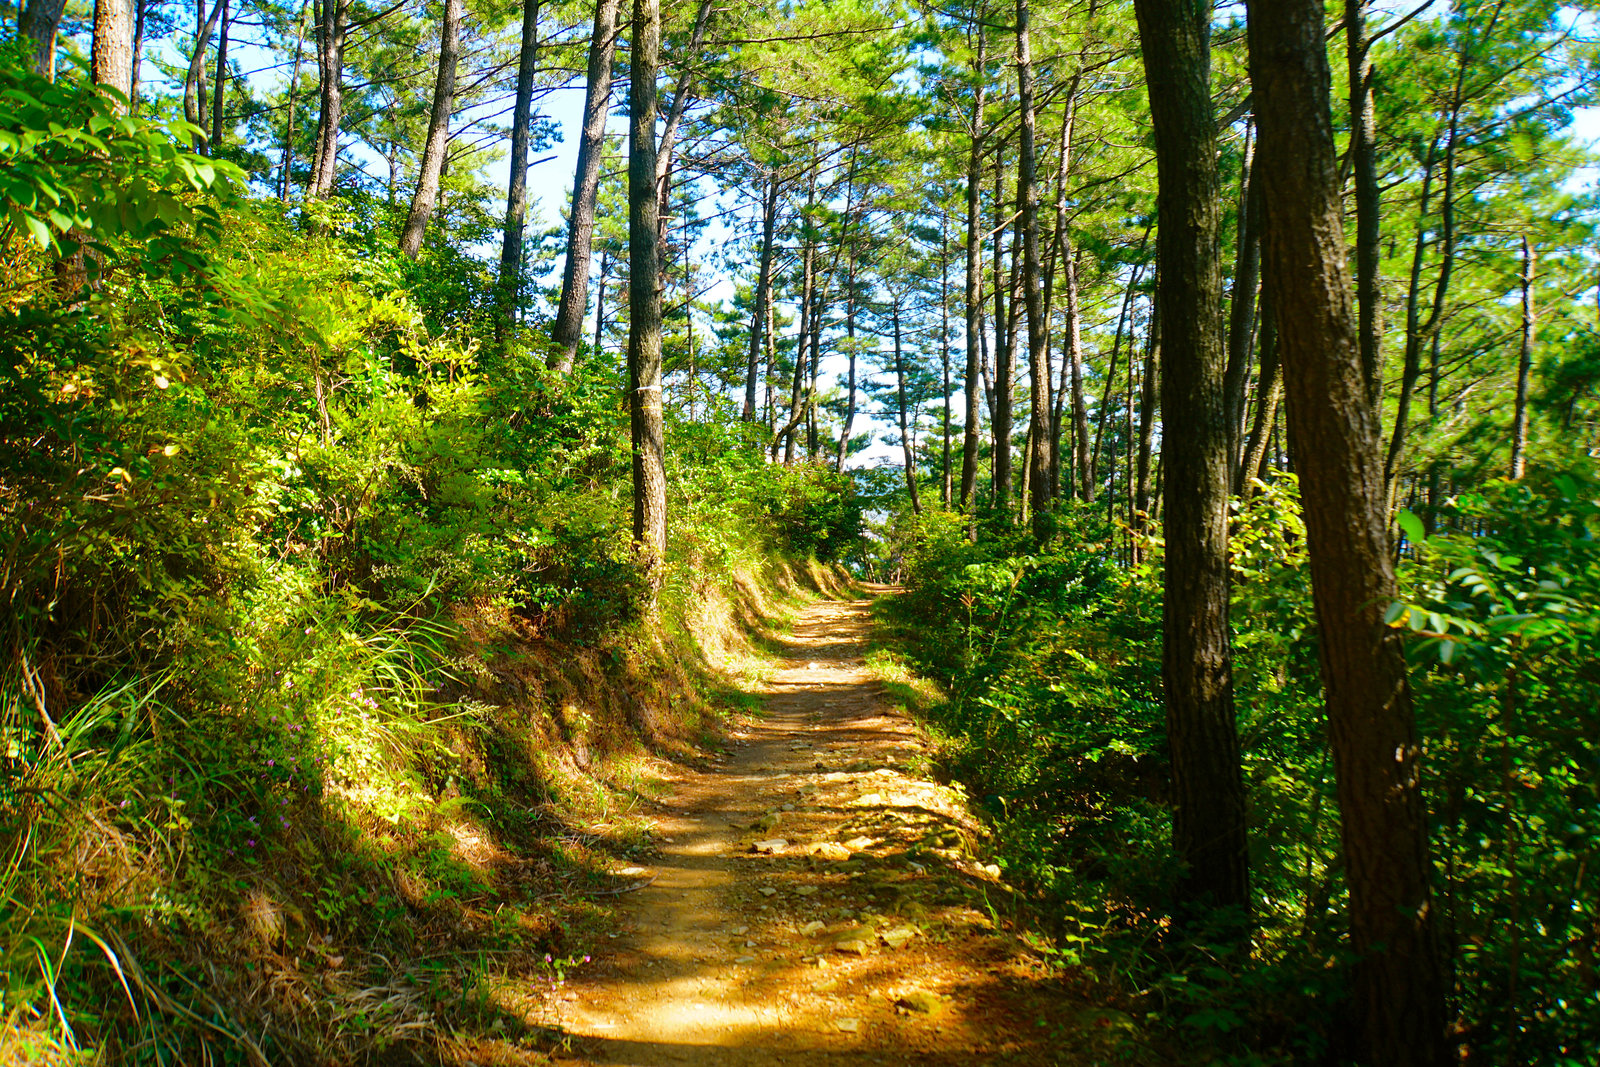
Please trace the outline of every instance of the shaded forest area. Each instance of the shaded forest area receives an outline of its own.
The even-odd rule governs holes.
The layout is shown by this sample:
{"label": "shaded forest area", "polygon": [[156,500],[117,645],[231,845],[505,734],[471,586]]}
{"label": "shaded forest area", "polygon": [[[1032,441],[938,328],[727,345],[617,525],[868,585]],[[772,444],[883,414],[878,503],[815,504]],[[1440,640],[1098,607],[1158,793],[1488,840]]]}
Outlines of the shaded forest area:
{"label": "shaded forest area", "polygon": [[[1543,0],[1379,3],[1015,0],[944,7],[873,0],[786,4],[490,2],[28,0],[6,11],[0,83],[0,598],[3,1054],[49,1062],[460,1062],[479,1035],[549,1050],[560,1027],[527,1022],[603,923],[609,864],[648,842],[628,805],[648,753],[687,758],[716,739],[730,672],[787,594],[853,573],[904,582],[885,614],[899,654],[945,691],[926,712],[952,774],[982,803],[1057,978],[1100,1005],[1127,1062],[1438,1064],[1591,1064],[1600,1045],[1600,666],[1600,320],[1593,148],[1581,133],[1596,91],[1596,13]],[[536,218],[529,170],[560,132],[578,146],[559,221]]]}

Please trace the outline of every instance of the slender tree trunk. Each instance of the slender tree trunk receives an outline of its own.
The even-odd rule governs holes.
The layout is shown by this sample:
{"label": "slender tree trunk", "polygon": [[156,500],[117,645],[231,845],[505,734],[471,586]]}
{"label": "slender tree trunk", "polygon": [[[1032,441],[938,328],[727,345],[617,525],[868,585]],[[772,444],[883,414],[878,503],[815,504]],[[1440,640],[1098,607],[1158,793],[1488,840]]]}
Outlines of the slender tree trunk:
{"label": "slender tree trunk", "polygon": [[916,477],[914,442],[911,437],[908,421],[908,407],[903,356],[900,311],[900,297],[896,294],[892,306],[892,323],[898,411],[898,423],[903,451],[904,474],[913,511],[917,515],[923,514]]}
{"label": "slender tree trunk", "polygon": [[1229,315],[1227,360],[1224,378],[1225,415],[1230,436],[1229,457],[1230,469],[1239,466],[1252,345],[1256,327],[1256,303],[1260,272],[1259,238],[1261,205],[1258,185],[1253,180],[1253,153],[1247,150],[1244,163],[1240,204],[1240,214]]}
{"label": "slender tree trunk", "polygon": [[[1142,264],[1136,264],[1120,311],[1101,399],[1097,412],[1096,427],[1092,452],[1087,468],[1091,479],[1096,477],[1100,469],[1100,454],[1111,409],[1111,402],[1121,348],[1134,293],[1138,284]],[[1130,339],[1129,367],[1131,374],[1132,348]]]}
{"label": "slender tree trunk", "polygon": [[1012,468],[1011,446],[1014,354],[1009,345],[1011,333],[1007,298],[1012,287],[1007,283],[1003,257],[1005,227],[1004,223],[1003,166],[1004,146],[997,143],[994,164],[994,232],[993,236],[995,405],[992,414],[993,449],[993,486],[995,507],[1002,508],[1009,506],[1011,496]]}
{"label": "slender tree trunk", "polygon": [[1151,496],[1152,453],[1154,449],[1154,428],[1158,397],[1158,369],[1161,359],[1159,300],[1159,277],[1156,288],[1157,299],[1152,301],[1149,330],[1146,342],[1141,379],[1140,423],[1135,500],[1136,528],[1141,532],[1146,529],[1153,510]]}
{"label": "slender tree trunk", "polygon": [[659,264],[659,203],[656,180],[657,83],[660,42],[660,0],[633,0],[632,36],[630,52],[629,242],[630,316],[628,360],[633,472],[633,535],[640,561],[655,584],[659,582],[659,568],[666,551],[666,495],[662,393],[662,305]]}
{"label": "slender tree trunk", "polygon": [[1526,453],[1528,422],[1528,402],[1531,374],[1535,321],[1533,290],[1535,255],[1525,234],[1521,242],[1522,262],[1521,281],[1521,333],[1510,467],[1510,478],[1520,480],[1526,474]]}
{"label": "slender tree trunk", "polygon": [[760,357],[767,329],[767,307],[771,284],[771,271],[773,255],[773,242],[780,187],[777,174],[767,175],[764,191],[762,236],[759,252],[758,284],[754,295],[753,320],[748,354],[743,413],[744,422],[755,420]]}
{"label": "slender tree trunk", "polygon": [[136,9],[136,0],[95,0],[91,66],[93,82],[118,90],[131,100],[132,94]]}
{"label": "slender tree trunk", "polygon": [[1064,268],[1067,359],[1070,368],[1073,428],[1073,449],[1077,478],[1076,493],[1080,500],[1092,503],[1095,497],[1095,488],[1090,450],[1084,381],[1084,365],[1081,335],[1081,315],[1075,256],[1069,241],[1064,243]]}
{"label": "slender tree trunk", "polygon": [[343,110],[343,93],[342,80],[344,52],[348,30],[348,13],[350,0],[317,0],[318,16],[317,44],[319,79],[319,111],[317,143],[307,195],[308,199],[321,199],[331,194],[336,179],[339,134]]}
{"label": "slender tree trunk", "polygon": [[222,10],[217,30],[218,36],[218,47],[213,85],[213,98],[209,152],[213,154],[223,146],[225,118],[225,99],[228,76],[227,65],[227,56],[231,18],[229,0],[222,0]]}
{"label": "slender tree trunk", "polygon": [[1463,86],[1468,58],[1465,46],[1458,56],[1457,78],[1452,98],[1444,151],[1439,226],[1440,263],[1427,322],[1418,325],[1418,306],[1429,189],[1434,159],[1431,145],[1425,168],[1418,217],[1417,243],[1414,250],[1411,281],[1408,290],[1407,332],[1400,390],[1393,429],[1385,465],[1385,473],[1391,499],[1397,481],[1414,389],[1420,375],[1421,348],[1433,338],[1442,325],[1443,310],[1454,267],[1455,251],[1454,203],[1455,199],[1455,164]]}
{"label": "slender tree trunk", "polygon": [[563,375],[569,374],[579,346],[587,303],[587,288],[606,122],[608,116],[616,46],[619,0],[596,0],[588,59],[584,109],[576,166],[573,195],[569,215],[566,254],[560,302],[552,329],[553,350],[549,356],[550,366]]}
{"label": "slender tree trunk", "polygon": [[1220,191],[1216,165],[1216,131],[1209,91],[1209,24],[1212,6],[1203,0],[1135,0],[1154,129],[1159,182],[1158,211],[1162,338],[1161,394],[1166,548],[1163,675],[1173,782],[1173,845],[1187,863],[1186,888],[1190,899],[1248,912],[1250,905],[1246,839],[1246,810],[1236,731],[1230,657],[1227,516],[1230,477],[1223,391],[1225,365],[1219,232]]}
{"label": "slender tree trunk", "polygon": [[950,288],[949,270],[950,250],[947,215],[941,212],[941,249],[940,253],[941,273],[941,327],[940,334],[942,401],[942,458],[941,503],[948,509],[952,498],[951,399]]}
{"label": "slender tree trunk", "polygon": [[294,155],[295,122],[306,26],[306,16],[310,6],[310,0],[303,0],[297,26],[296,43],[286,104],[287,114],[282,156],[279,198],[282,203],[288,203],[292,182],[292,171]]}
{"label": "slender tree trunk", "polygon": [[1018,165],[1018,197],[1023,249],[1022,285],[1027,321],[1030,375],[1030,502],[1035,540],[1047,541],[1051,534],[1050,417],[1051,376],[1047,334],[1047,315],[1042,303],[1038,222],[1039,197],[1036,176],[1036,117],[1034,107],[1034,76],[1029,35],[1029,0],[1016,0],[1016,34],[1020,121],[1021,126]]}
{"label": "slender tree trunk", "polygon": [[[496,339],[502,346],[508,342],[521,295],[523,247],[527,204],[527,177],[531,124],[533,83],[537,69],[539,0],[524,0],[518,73],[514,102],[506,212],[499,268],[496,316]],[[650,247],[652,256],[658,254],[659,238]],[[630,265],[634,257],[633,238],[630,230]],[[634,148],[630,148],[630,182],[632,173]],[[653,153],[653,132],[650,147]]]}
{"label": "slender tree trunk", "polygon": [[141,82],[140,74],[148,13],[154,0],[134,0],[135,20],[132,48],[132,60],[129,75],[130,81],[129,85],[130,111],[136,114],[140,93]]}
{"label": "slender tree trunk", "polygon": [[[196,13],[196,36],[186,75],[184,103],[185,120],[203,130],[206,125],[204,111],[204,72],[209,39],[222,13],[225,0],[216,0],[208,17],[204,17],[204,0],[197,0]],[[195,135],[195,146],[200,147],[206,134],[202,132]]]}
{"label": "slender tree trunk", "polygon": [[64,14],[65,0],[23,0],[23,6],[18,18],[20,36],[33,44],[34,68],[40,76],[53,81],[55,76],[55,55],[58,30]]}
{"label": "slender tree trunk", "polygon": [[596,316],[593,349],[596,354],[601,353],[604,334],[606,288],[610,267],[609,247],[603,247],[596,285]]}
{"label": "slender tree trunk", "polygon": [[454,111],[456,74],[460,53],[460,33],[464,12],[464,0],[447,0],[440,32],[440,49],[430,118],[417,184],[400,240],[400,251],[411,259],[418,258],[427,225],[436,206],[448,147],[449,127]]}
{"label": "slender tree trunk", "polygon": [[[692,97],[691,90],[695,73],[694,63],[685,63],[683,67],[664,121],[657,156],[657,176],[661,214],[664,219],[668,211],[670,186],[669,177],[674,157],[677,133],[683,116]],[[713,0],[700,0],[690,41],[686,54],[695,57],[701,56],[708,22],[713,9]]]}
{"label": "slender tree trunk", "polygon": [[[797,430],[809,405],[809,399],[803,407],[806,368],[815,282],[814,273],[814,242],[809,224],[810,211],[815,201],[815,171],[810,178],[806,213],[802,216],[802,287],[796,355],[791,384],[789,422],[782,436],[784,445],[784,465],[792,466],[795,459]],[[775,454],[778,442],[775,438],[773,446]]]}
{"label": "slender tree trunk", "polygon": [[1373,411],[1379,412],[1382,396],[1382,313],[1380,225],[1381,193],[1377,172],[1376,124],[1370,44],[1365,31],[1365,16],[1370,0],[1345,0],[1344,26],[1347,44],[1349,107],[1352,118],[1349,149],[1355,188],[1356,239],[1354,254],[1356,293],[1359,310],[1359,343],[1362,366]]}
{"label": "slender tree trunk", "polygon": [[1400,634],[1383,623],[1395,592],[1378,426],[1361,357],[1346,257],[1320,0],[1249,0],[1250,68],[1261,132],[1262,177],[1267,198],[1266,257],[1273,284],[1289,414],[1299,472],[1346,866],[1353,948],[1358,953],[1354,1000],[1363,1014],[1364,1062],[1376,1067],[1439,1067],[1452,1060],[1446,1037],[1445,984],[1437,940],[1418,741]]}
{"label": "slender tree trunk", "polygon": [[1235,484],[1235,493],[1247,497],[1254,494],[1250,482],[1262,476],[1282,394],[1281,365],[1278,354],[1277,329],[1270,282],[1262,287],[1260,316],[1261,320],[1259,370],[1253,423]]}
{"label": "slender tree trunk", "polygon": [[973,512],[977,476],[981,421],[980,400],[981,378],[980,365],[983,329],[982,318],[982,219],[981,215],[982,149],[984,136],[986,35],[980,25],[975,57],[973,62],[974,100],[966,178],[967,231],[966,235],[965,318],[966,368],[964,381],[965,401],[965,420],[963,431],[960,507],[965,512]]}

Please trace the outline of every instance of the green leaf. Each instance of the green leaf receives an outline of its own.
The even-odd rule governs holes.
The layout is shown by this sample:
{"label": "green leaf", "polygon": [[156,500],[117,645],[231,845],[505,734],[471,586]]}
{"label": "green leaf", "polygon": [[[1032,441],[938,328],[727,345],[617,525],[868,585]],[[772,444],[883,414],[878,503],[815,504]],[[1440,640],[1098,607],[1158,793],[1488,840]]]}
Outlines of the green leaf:
{"label": "green leaf", "polygon": [[1398,524],[1409,542],[1419,547],[1427,543],[1427,538],[1423,522],[1413,513],[1408,510],[1400,509],[1397,518]]}

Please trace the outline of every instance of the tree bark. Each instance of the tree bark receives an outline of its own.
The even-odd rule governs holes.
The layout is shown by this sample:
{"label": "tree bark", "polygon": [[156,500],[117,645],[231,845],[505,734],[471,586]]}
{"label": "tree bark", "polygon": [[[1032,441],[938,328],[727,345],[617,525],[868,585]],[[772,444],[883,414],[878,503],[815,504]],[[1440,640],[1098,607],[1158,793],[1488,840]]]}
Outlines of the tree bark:
{"label": "tree bark", "polygon": [[113,88],[131,100],[132,92],[136,11],[136,0],[96,0],[94,8],[94,26],[91,57],[92,78],[95,83]]}
{"label": "tree bark", "polygon": [[321,199],[331,194],[337,173],[338,140],[343,111],[342,77],[348,29],[349,0],[318,0],[317,45],[319,80],[319,111],[317,143],[307,195],[307,199]]}
{"label": "tree bark", "polygon": [[1253,423],[1234,486],[1235,493],[1245,497],[1253,495],[1252,480],[1262,476],[1282,394],[1281,364],[1278,352],[1276,320],[1271,288],[1269,284],[1263,286],[1261,295],[1259,343],[1260,350],[1259,367]]}
{"label": "tree bark", "polygon": [[1253,180],[1253,154],[1247,150],[1244,163],[1243,182],[1239,208],[1240,212],[1229,314],[1227,362],[1224,377],[1225,415],[1230,434],[1229,455],[1230,469],[1239,464],[1251,350],[1256,326],[1256,302],[1260,271],[1259,241],[1260,223],[1260,201],[1258,185]]}
{"label": "tree bark", "polygon": [[222,8],[217,30],[218,36],[218,48],[213,85],[210,142],[207,153],[213,153],[222,147],[224,135],[224,108],[227,79],[227,55],[231,17],[229,0],[222,0]]}
{"label": "tree bark", "polygon": [[1039,197],[1036,176],[1036,118],[1034,106],[1034,77],[1029,34],[1029,0],[1016,0],[1016,37],[1020,124],[1017,194],[1021,216],[1023,254],[1022,285],[1027,321],[1031,386],[1030,393],[1029,503],[1035,540],[1044,543],[1051,535],[1052,509],[1050,465],[1051,381],[1046,314],[1042,302],[1038,223]]}
{"label": "tree bark", "polygon": [[570,373],[582,335],[600,173],[617,38],[617,19],[620,0],[597,0],[588,59],[585,100],[571,207],[569,213],[567,245],[560,302],[552,331],[554,349],[549,358],[551,368],[563,375]]}
{"label": "tree bark", "polygon": [[1186,862],[1186,894],[1199,903],[1249,912],[1250,903],[1246,839],[1246,810],[1235,722],[1230,648],[1227,513],[1230,477],[1223,391],[1224,351],[1216,132],[1209,91],[1209,3],[1199,0],[1136,0],[1158,163],[1158,279],[1162,325],[1161,395],[1166,549],[1163,672],[1173,783],[1173,845]]}
{"label": "tree bark", "polygon": [[980,412],[982,324],[982,277],[983,265],[981,201],[982,167],[982,147],[985,134],[986,32],[980,25],[973,66],[974,98],[966,177],[967,230],[966,235],[965,320],[966,367],[964,384],[965,398],[965,420],[963,431],[960,507],[963,512],[972,513],[977,479],[981,416]]}
{"label": "tree bark", "polygon": [[1004,146],[997,143],[994,162],[994,199],[993,268],[995,401],[992,413],[994,505],[998,508],[1009,507],[1012,484],[1012,459],[1010,451],[1013,426],[1013,389],[1015,353],[1009,342],[1013,336],[1007,298],[1013,287],[1007,282],[1003,258],[1005,227],[1004,223],[1003,168]]}
{"label": "tree bark", "polygon": [[896,295],[892,305],[892,323],[897,399],[897,415],[903,453],[904,474],[914,515],[922,515],[922,509],[916,476],[914,445],[910,435],[900,313],[900,297]]}
{"label": "tree bark", "polygon": [[1371,407],[1378,413],[1382,397],[1382,314],[1380,225],[1381,193],[1377,172],[1376,123],[1370,46],[1365,29],[1365,16],[1370,0],[1345,0],[1344,28],[1346,33],[1350,120],[1351,124],[1349,151],[1354,181],[1356,224],[1354,257],[1360,355]]}
{"label": "tree bark", "polygon": [[[513,115],[506,214],[499,267],[496,327],[497,340],[503,345],[507,342],[520,298],[522,286],[522,258],[527,202],[527,176],[531,121],[533,81],[537,70],[539,0],[524,0],[518,74]],[[632,254],[632,238],[630,234],[630,258]],[[632,155],[630,150],[630,178],[632,165]],[[659,245],[652,245],[653,253]]]}
{"label": "tree bark", "polygon": [[310,0],[302,0],[301,13],[298,21],[295,51],[286,103],[287,112],[284,142],[282,155],[279,200],[284,203],[288,203],[292,180],[296,108],[305,36],[306,15],[310,5]]}
{"label": "tree bark", "polygon": [[204,10],[204,0],[197,0],[197,14],[196,36],[185,80],[184,110],[186,121],[203,129],[195,135],[195,147],[200,147],[204,140],[205,117],[203,113],[204,77],[207,49],[210,37],[222,13],[225,0],[216,0],[209,15],[202,20],[201,16]]}
{"label": "tree bark", "polygon": [[1451,1060],[1446,1037],[1445,985],[1437,941],[1418,741],[1400,635],[1382,617],[1395,592],[1378,426],[1362,364],[1346,258],[1321,0],[1249,0],[1250,69],[1261,133],[1261,173],[1267,200],[1266,261],[1272,280],[1289,415],[1302,496],[1349,893],[1352,940],[1357,956],[1355,992],[1368,1064],[1374,1067],[1440,1067]]}
{"label": "tree bark", "polygon": [[55,76],[55,56],[57,36],[64,14],[65,0],[26,0],[18,17],[19,34],[33,44],[34,69],[40,76],[53,81]]}
{"label": "tree bark", "polygon": [[440,32],[440,47],[430,119],[417,183],[400,239],[400,251],[414,261],[420,253],[426,228],[437,203],[448,145],[450,124],[454,111],[456,77],[460,54],[460,34],[464,13],[464,0],[447,0]]}
{"label": "tree bark", "polygon": [[1075,255],[1069,241],[1064,241],[1063,252],[1067,351],[1066,356],[1070,368],[1073,429],[1073,450],[1076,475],[1076,496],[1086,502],[1093,502],[1095,495],[1084,386],[1084,365],[1081,335],[1081,315]]}
{"label": "tree bark", "polygon": [[771,270],[773,254],[773,242],[779,194],[779,183],[776,173],[767,176],[764,190],[762,236],[759,252],[758,283],[754,296],[753,319],[749,346],[742,417],[744,421],[754,421],[759,377],[759,362],[767,328],[767,307],[771,284]]}
{"label": "tree bark", "polygon": [[633,478],[633,533],[637,554],[654,587],[659,581],[659,569],[666,551],[666,494],[662,397],[662,305],[659,264],[659,204],[656,181],[656,152],[657,82],[660,42],[660,0],[633,0],[632,36],[630,53],[629,244],[629,293],[630,323],[628,356]]}
{"label": "tree bark", "polygon": [[1511,446],[1510,476],[1512,480],[1521,480],[1526,472],[1526,454],[1528,423],[1528,403],[1531,375],[1535,320],[1533,289],[1535,254],[1525,234],[1521,242],[1522,261],[1521,282],[1521,327],[1516,396]]}
{"label": "tree bark", "polygon": [[1151,483],[1152,455],[1154,448],[1154,427],[1158,398],[1158,369],[1161,359],[1161,319],[1159,313],[1159,276],[1156,288],[1157,298],[1153,300],[1141,379],[1140,424],[1135,505],[1137,528],[1143,532],[1152,516]]}

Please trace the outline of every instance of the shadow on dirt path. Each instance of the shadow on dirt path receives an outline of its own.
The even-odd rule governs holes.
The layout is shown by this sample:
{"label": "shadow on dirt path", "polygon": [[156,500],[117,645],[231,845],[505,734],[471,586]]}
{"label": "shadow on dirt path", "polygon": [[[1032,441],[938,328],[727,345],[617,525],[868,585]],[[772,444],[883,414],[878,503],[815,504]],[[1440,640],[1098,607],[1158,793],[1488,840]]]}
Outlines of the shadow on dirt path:
{"label": "shadow on dirt path", "polygon": [[1068,1035],[1092,1036],[1095,1024],[1012,936],[996,928],[989,901],[1003,907],[1008,891],[981,858],[981,831],[957,792],[911,774],[924,748],[913,723],[889,707],[862,662],[870,618],[866,602],[823,601],[802,613],[766,695],[764,712],[733,729],[732,751],[707,772],[679,767],[657,821],[661,853],[653,865],[631,873],[647,885],[623,898],[622,931],[566,988],[559,1023],[573,1039],[570,1056],[579,1064],[649,1067],[663,1065],[1087,1063],[1087,1047]]}

